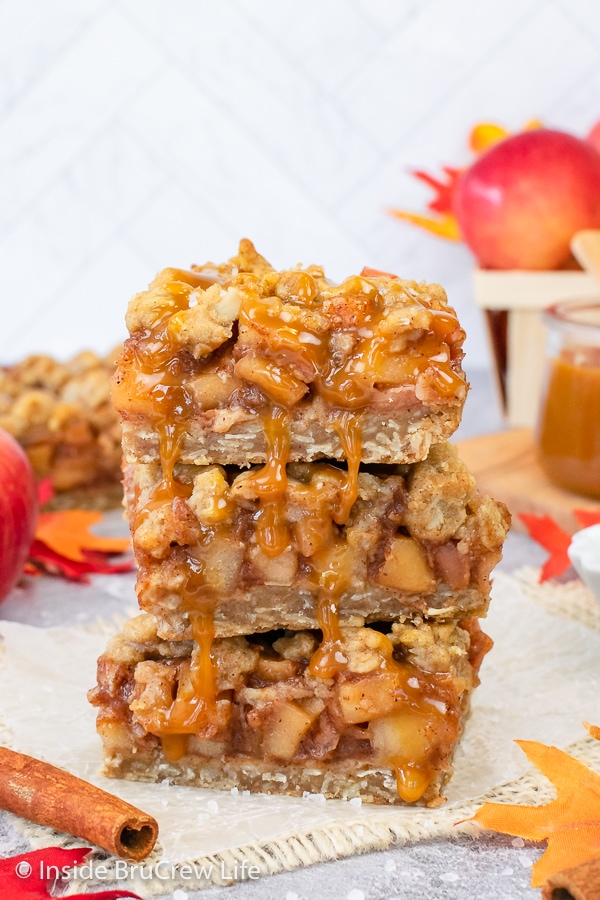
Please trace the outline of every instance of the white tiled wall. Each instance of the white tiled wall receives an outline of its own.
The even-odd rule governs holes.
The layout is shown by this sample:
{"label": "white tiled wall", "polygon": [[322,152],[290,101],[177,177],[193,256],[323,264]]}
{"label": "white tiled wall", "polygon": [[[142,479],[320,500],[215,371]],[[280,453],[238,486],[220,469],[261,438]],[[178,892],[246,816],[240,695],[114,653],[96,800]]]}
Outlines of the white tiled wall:
{"label": "white tiled wall", "polygon": [[479,119],[496,119],[515,129],[532,116],[583,135],[600,116],[600,2],[593,0],[152,0],[0,0],[0,304],[0,363],[39,350],[65,356],[87,345],[104,352],[124,336],[123,315],[129,295],[143,287],[160,267],[231,256],[240,236],[249,236],[277,266],[320,261],[338,279],[365,264],[444,283],[469,332],[468,359],[472,367],[486,364],[488,353],[479,314],[471,301],[469,252],[411,229],[385,214],[391,205],[422,210],[429,194],[408,176],[408,168],[466,161],[466,132]]}

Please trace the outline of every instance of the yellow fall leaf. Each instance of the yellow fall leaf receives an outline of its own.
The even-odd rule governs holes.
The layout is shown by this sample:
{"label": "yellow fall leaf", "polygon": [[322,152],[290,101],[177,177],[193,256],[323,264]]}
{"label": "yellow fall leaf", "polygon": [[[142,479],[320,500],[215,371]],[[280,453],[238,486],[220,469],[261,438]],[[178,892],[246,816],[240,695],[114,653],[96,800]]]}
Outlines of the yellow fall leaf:
{"label": "yellow fall leaf", "polygon": [[494,123],[483,122],[474,126],[469,136],[469,143],[471,150],[477,154],[481,154],[509,136],[510,132],[505,128]]}

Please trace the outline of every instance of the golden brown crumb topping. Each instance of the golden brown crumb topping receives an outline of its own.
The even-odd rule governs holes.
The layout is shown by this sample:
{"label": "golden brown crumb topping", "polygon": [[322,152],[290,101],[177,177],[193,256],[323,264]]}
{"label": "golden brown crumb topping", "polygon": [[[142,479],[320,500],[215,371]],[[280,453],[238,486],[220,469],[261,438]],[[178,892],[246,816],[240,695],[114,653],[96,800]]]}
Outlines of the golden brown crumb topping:
{"label": "golden brown crumb topping", "polygon": [[[412,386],[415,403],[463,402],[466,386],[460,367],[464,334],[441,286],[420,284],[381,274],[354,276],[337,285],[331,284],[317,266],[277,273],[258,253],[249,241],[242,241],[239,254],[224,265],[211,264],[188,271],[168,269],[160,273],[147,291],[137,295],[130,303],[126,321],[132,338],[127,344],[115,388],[115,405],[124,412],[141,414],[155,420],[167,409],[173,419],[225,405],[259,408],[274,404],[290,410],[310,393],[316,393],[334,408],[358,410],[385,397],[391,407],[396,399],[393,388]],[[159,381],[163,386],[161,393],[154,390]]]}

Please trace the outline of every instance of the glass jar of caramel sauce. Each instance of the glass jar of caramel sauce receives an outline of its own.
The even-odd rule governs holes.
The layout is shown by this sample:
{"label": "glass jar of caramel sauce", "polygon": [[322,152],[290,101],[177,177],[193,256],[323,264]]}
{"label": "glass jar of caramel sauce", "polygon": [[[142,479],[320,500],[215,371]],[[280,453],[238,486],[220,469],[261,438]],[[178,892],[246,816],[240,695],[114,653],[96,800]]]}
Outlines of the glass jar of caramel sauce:
{"label": "glass jar of caramel sauce", "polygon": [[555,304],[544,311],[543,316],[548,329],[547,361],[536,438],[539,459],[544,470],[552,482],[577,493],[600,499],[600,299],[594,300],[571,300]]}

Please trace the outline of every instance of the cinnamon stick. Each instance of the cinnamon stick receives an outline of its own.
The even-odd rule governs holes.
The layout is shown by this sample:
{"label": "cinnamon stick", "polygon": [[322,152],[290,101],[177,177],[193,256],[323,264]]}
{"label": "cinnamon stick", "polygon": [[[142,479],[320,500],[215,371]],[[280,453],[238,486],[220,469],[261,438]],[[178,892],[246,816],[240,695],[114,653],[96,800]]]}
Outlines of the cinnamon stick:
{"label": "cinnamon stick", "polygon": [[600,900],[600,856],[576,867],[566,869],[550,877],[542,888],[542,900]]}
{"label": "cinnamon stick", "polygon": [[154,847],[158,834],[158,825],[155,819],[120,799],[61,769],[21,753],[0,747],[0,808],[9,811],[33,822],[54,828],[91,842],[117,856],[137,861],[146,858]]}

